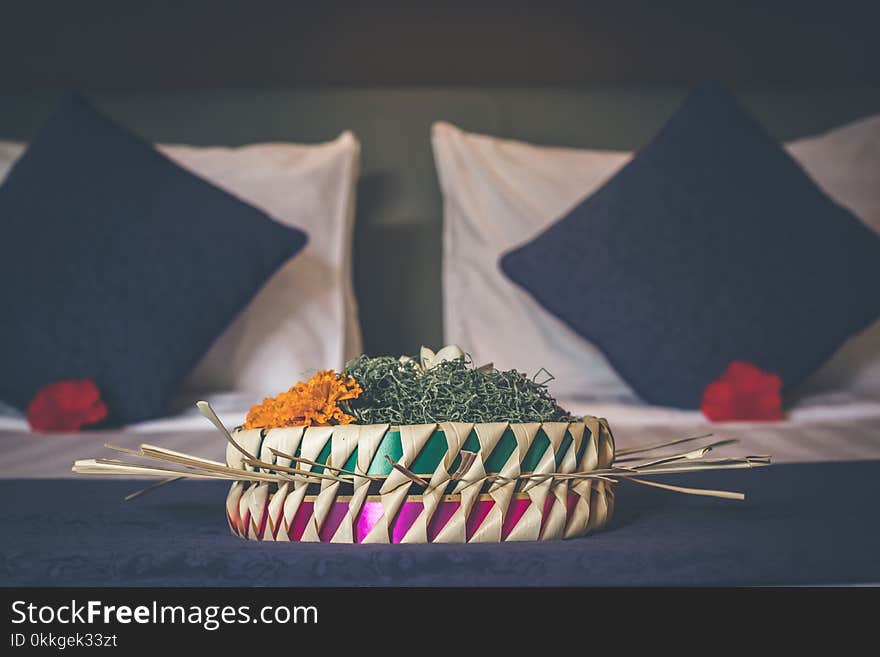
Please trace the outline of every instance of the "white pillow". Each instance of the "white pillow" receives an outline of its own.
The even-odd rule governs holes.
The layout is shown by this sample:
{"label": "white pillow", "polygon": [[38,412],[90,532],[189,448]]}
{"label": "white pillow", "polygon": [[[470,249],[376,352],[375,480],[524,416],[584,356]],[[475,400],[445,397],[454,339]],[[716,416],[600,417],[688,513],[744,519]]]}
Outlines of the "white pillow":
{"label": "white pillow", "polygon": [[[307,246],[275,273],[209,350],[184,384],[187,391],[240,390],[266,395],[285,390],[312,370],[341,366],[361,351],[361,337],[351,277],[351,254],[356,186],[359,170],[360,144],[351,132],[345,132],[332,142],[310,145],[279,143],[254,144],[235,148],[158,145],[159,150],[184,167],[269,214],[280,223],[298,227],[308,234]],[[0,142],[0,181],[25,148],[20,143]],[[206,291],[211,295],[223,295],[224,289]],[[245,252],[241,257],[260,257]]]}
{"label": "white pillow", "polygon": [[[635,400],[635,396],[597,348],[544,309],[503,275],[497,264],[502,253],[533,238],[594,191],[632,157],[630,152],[545,147],[466,132],[440,121],[432,126],[432,142],[444,203],[443,284],[445,342],[458,344],[470,351],[477,365],[490,361],[502,368],[516,368],[532,374],[543,366],[555,377],[551,387],[557,397]],[[880,232],[880,114],[815,137],[799,140],[786,147],[830,196]],[[850,342],[811,379],[811,386],[880,389],[880,322]]]}
{"label": "white pillow", "polygon": [[[788,151],[804,168],[818,185],[834,200],[851,211],[876,232],[880,234],[880,114],[848,124],[818,136],[801,139],[787,145]],[[843,389],[867,394],[873,397],[880,396],[880,319],[866,330],[846,342],[802,387],[803,393]]]}

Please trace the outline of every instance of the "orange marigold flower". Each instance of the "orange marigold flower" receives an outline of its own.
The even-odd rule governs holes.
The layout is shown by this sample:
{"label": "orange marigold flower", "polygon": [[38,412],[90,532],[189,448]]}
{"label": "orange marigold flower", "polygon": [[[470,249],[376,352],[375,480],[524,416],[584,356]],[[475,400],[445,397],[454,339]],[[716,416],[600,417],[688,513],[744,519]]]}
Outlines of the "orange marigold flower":
{"label": "orange marigold flower", "polygon": [[265,398],[261,404],[251,407],[243,428],[270,428],[296,426],[322,426],[353,423],[357,418],[347,414],[339,403],[356,398],[362,393],[362,389],[353,377],[339,374],[332,370],[321,370],[306,382],[299,382],[288,390],[273,398]]}

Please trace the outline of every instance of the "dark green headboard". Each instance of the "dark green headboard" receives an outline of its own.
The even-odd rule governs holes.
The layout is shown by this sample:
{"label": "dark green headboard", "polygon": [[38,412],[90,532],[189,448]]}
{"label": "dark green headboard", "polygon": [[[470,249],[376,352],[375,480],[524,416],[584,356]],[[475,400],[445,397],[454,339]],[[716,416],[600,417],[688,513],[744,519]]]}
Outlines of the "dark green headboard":
{"label": "dark green headboard", "polygon": [[[469,130],[551,145],[632,150],[647,142],[688,90],[682,85],[629,85],[619,86],[504,88],[389,88],[264,91],[240,90],[88,93],[89,97],[109,114],[150,140],[201,145],[235,145],[264,141],[316,142],[330,139],[346,128],[355,131],[362,144],[362,176],[358,190],[358,208],[354,252],[354,274],[366,349],[370,353],[414,353],[420,344],[441,345],[442,337],[440,266],[442,206],[430,149],[429,130],[432,121],[443,119]],[[880,111],[880,88],[775,88],[736,88],[738,95],[778,139],[789,139],[817,132]],[[0,95],[0,139],[29,139],[49,112],[59,93],[46,91]]]}

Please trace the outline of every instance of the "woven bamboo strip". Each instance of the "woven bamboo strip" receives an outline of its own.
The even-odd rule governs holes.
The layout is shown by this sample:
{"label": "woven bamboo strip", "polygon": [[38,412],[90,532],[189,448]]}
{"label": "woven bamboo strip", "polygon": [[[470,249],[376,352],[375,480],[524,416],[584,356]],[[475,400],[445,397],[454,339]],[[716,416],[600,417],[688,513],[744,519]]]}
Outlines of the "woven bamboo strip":
{"label": "woven bamboo strip", "polygon": [[[397,460],[382,452],[388,474],[369,474],[389,429],[389,424],[227,431],[208,404],[199,404],[200,411],[220,429],[227,442],[225,464],[145,444],[138,450],[108,447],[162,466],[109,459],[77,461],[72,469],[79,473],[163,477],[163,483],[184,478],[233,480],[225,505],[230,529],[236,535],[253,540],[355,542],[373,543],[486,542],[572,538],[606,526],[614,511],[613,483],[623,480],[683,493],[742,500],[742,493],[698,489],[645,480],[648,476],[694,471],[758,467],[769,464],[769,456],[709,457],[711,451],[735,441],[720,440],[685,451],[661,453],[671,447],[707,437],[711,434],[616,451],[613,435],[606,419],[587,416],[577,422],[531,423],[443,423],[394,427],[402,454]],[[437,430],[445,436],[446,450],[438,456],[436,440],[432,459],[440,458],[431,474],[416,474],[411,468]],[[544,452],[529,458],[531,472],[521,468],[539,435],[546,436]],[[488,462],[504,436],[506,461],[494,460],[496,471],[487,472]],[[434,517],[442,509],[445,514],[443,527],[433,528]],[[469,437],[476,436],[477,451],[463,449]],[[151,490],[154,486],[131,494],[130,499]]]}

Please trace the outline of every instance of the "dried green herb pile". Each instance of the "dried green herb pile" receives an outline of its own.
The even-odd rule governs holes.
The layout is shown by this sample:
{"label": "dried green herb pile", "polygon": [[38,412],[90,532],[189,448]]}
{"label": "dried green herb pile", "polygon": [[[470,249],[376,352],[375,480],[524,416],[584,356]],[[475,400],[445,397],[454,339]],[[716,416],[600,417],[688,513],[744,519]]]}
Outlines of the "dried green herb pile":
{"label": "dried green herb pile", "polygon": [[547,381],[539,382],[515,370],[500,371],[490,367],[475,368],[468,357],[441,362],[424,371],[415,360],[402,362],[396,358],[360,356],[346,365],[345,372],[354,377],[363,389],[363,393],[350,403],[350,412],[363,424],[415,424],[448,421],[473,422],[493,422],[497,421],[528,422],[564,421],[571,419],[548,392]]}

